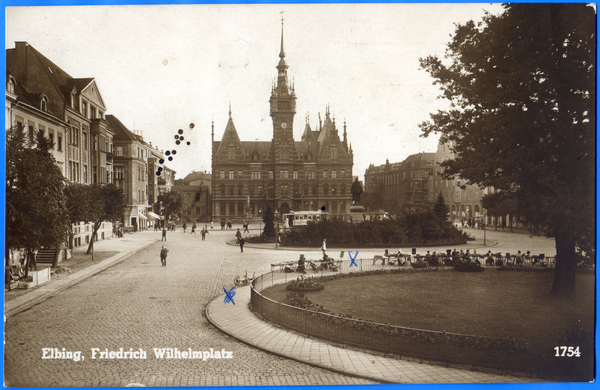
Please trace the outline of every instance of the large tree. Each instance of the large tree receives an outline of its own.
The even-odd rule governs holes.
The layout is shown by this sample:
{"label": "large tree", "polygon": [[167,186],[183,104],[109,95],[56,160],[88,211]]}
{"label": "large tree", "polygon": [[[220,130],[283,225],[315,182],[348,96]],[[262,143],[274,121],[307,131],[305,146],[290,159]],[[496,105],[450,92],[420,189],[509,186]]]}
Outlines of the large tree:
{"label": "large tree", "polygon": [[92,236],[89,243],[87,253],[92,253],[96,234],[103,222],[115,222],[123,219],[125,207],[125,199],[122,191],[113,184],[99,184],[85,185],[72,183],[67,186],[65,190],[69,207],[69,223],[75,223],[82,222],[93,223],[93,227]]}
{"label": "large tree", "polygon": [[[163,208],[164,212],[164,217],[165,225],[168,223],[169,219],[172,215],[176,217],[181,216],[182,213],[188,211],[191,207],[193,203],[193,198],[184,193],[171,190],[162,195],[158,195],[158,202],[160,202]],[[164,225],[163,228],[167,228]]]}
{"label": "large tree", "polygon": [[595,88],[596,24],[595,7],[583,4],[508,4],[501,15],[488,14],[477,24],[471,21],[457,27],[443,58],[431,56],[421,60],[421,68],[427,71],[441,88],[443,97],[450,101],[450,109],[431,114],[431,120],[420,125],[425,137],[433,132],[441,132],[441,142],[450,142],[457,158],[443,162],[446,177],[458,176],[481,186],[491,186],[514,197],[520,205],[520,211],[530,221],[535,233],[556,238],[556,264],[552,294],[559,296],[573,296],[575,289],[575,268],[582,248],[593,249],[595,214],[594,206],[595,146]]}
{"label": "large tree", "polygon": [[433,207],[433,214],[439,219],[443,221],[447,221],[449,216],[450,210],[449,206],[446,204],[445,199],[442,193],[440,192],[439,192],[437,197],[436,202]]}
{"label": "large tree", "polygon": [[[42,132],[36,132],[35,141],[26,139],[22,128],[15,127],[7,130],[6,156],[6,224],[5,245],[6,249],[26,249],[26,256],[23,260],[23,265],[33,260],[35,252],[43,247],[58,249],[65,239],[68,233],[68,213],[66,205],[66,199],[63,191],[65,180],[50,151],[51,145],[49,140],[44,137]],[[28,274],[28,267],[26,267],[26,277]]]}

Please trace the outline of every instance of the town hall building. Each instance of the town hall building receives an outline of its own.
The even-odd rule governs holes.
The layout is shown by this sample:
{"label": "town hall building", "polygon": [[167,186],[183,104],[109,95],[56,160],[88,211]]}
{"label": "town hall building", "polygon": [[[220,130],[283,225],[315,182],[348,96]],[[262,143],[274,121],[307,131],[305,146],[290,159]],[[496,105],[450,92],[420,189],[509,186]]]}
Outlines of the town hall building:
{"label": "town hall building", "polygon": [[348,144],[345,121],[343,127],[343,140],[339,135],[335,120],[327,106],[324,122],[320,119],[316,129],[312,130],[307,119],[301,141],[295,141],[293,137],[294,121],[297,97],[293,85],[289,82],[285,57],[282,25],[281,48],[279,56],[277,83],[272,87],[270,99],[270,113],[273,123],[273,137],[271,141],[241,141],[239,137],[229,109],[229,118],[221,141],[214,141],[214,122],[212,128],[212,156],[213,220],[255,217],[263,214],[268,204],[275,211],[282,214],[292,211],[313,211],[322,210],[332,216],[342,217],[350,214],[353,158],[353,151]]}

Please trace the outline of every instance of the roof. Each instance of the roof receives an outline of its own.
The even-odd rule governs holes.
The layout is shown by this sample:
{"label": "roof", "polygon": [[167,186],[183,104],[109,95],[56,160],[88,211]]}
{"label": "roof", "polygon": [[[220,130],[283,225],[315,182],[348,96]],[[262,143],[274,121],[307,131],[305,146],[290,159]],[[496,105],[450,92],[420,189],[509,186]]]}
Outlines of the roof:
{"label": "roof", "polygon": [[141,136],[137,135],[132,132],[117,118],[113,115],[106,115],[105,118],[109,124],[114,133],[114,140],[135,140],[143,142],[143,138]]}

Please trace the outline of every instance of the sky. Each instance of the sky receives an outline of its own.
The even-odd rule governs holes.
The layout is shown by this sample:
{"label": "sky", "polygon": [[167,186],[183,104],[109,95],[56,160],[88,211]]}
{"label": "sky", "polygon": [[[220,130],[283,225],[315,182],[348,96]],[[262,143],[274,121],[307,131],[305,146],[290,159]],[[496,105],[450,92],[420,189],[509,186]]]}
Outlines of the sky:
{"label": "sky", "polygon": [[[341,134],[346,120],[348,137],[354,151],[354,174],[362,179],[367,166],[402,161],[411,154],[436,151],[439,136],[422,137],[418,124],[429,119],[429,115],[447,107],[431,77],[419,67],[419,59],[431,55],[443,56],[457,23],[481,19],[485,10],[494,14],[503,12],[499,4],[369,4],[155,5],[58,6],[44,7],[10,7],[6,9],[5,48],[14,48],[15,41],[26,41],[74,78],[94,77],[107,108],[106,113],[116,116],[131,130],[140,131],[146,141],[162,150],[177,150],[174,160],[166,164],[177,172],[176,178],[182,178],[192,171],[211,171],[211,124],[214,120],[215,140],[221,140],[230,112],[241,141],[271,141],[273,131],[268,102],[279,59],[283,14],[284,42],[289,80],[294,82],[297,98],[297,111],[294,122],[294,139],[300,140],[307,118],[314,131],[328,104]],[[175,136],[180,128],[190,145],[175,145]]]}

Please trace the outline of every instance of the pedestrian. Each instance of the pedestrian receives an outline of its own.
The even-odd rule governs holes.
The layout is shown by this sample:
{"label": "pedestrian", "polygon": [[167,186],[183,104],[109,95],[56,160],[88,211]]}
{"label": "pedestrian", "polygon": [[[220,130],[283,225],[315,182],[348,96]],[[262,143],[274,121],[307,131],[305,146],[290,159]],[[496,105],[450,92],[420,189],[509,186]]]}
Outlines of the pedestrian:
{"label": "pedestrian", "polygon": [[166,241],[166,229],[163,228],[161,241],[164,241],[162,240]]}
{"label": "pedestrian", "polygon": [[186,233],[187,225],[185,222],[182,226],[184,233]]}
{"label": "pedestrian", "polygon": [[205,240],[206,234],[210,234],[208,233],[208,229],[207,228],[203,228],[201,232],[203,242]]}
{"label": "pedestrian", "polygon": [[196,234],[195,229],[196,229],[196,225],[194,224],[192,225],[191,234]]}
{"label": "pedestrian", "polygon": [[160,255],[162,267],[166,267],[166,263],[168,250],[163,244],[160,254]]}
{"label": "pedestrian", "polygon": [[211,230],[214,230],[214,223],[215,222],[211,221]]}
{"label": "pedestrian", "polygon": [[241,233],[239,228],[238,227],[236,234],[236,243],[239,243],[242,238],[242,233]]}
{"label": "pedestrian", "polygon": [[245,243],[245,241],[243,237],[242,236],[239,240],[240,250],[241,248],[241,253],[243,253],[243,247]]}
{"label": "pedestrian", "polygon": [[225,220],[223,219],[220,220],[221,230],[224,230],[225,226]]}
{"label": "pedestrian", "polygon": [[245,232],[249,233],[249,225],[245,220],[244,223],[244,233],[247,233]]}
{"label": "pedestrian", "polygon": [[322,245],[320,249],[322,250],[324,256],[325,258],[326,252],[326,239],[325,237],[322,243]]}

